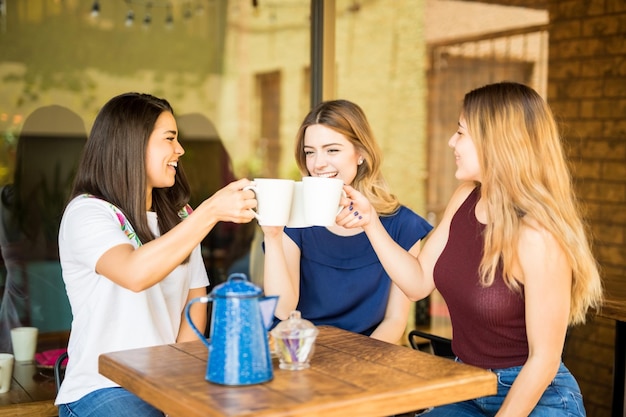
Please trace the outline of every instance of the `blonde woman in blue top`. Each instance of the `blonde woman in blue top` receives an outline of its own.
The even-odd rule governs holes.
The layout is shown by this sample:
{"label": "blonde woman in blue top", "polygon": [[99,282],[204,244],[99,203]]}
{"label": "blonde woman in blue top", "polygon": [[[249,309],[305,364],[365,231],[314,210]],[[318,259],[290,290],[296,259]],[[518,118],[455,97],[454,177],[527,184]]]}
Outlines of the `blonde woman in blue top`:
{"label": "blonde woman in blue top", "polygon": [[359,228],[348,229],[343,226],[363,217],[352,203],[355,199],[369,199],[389,237],[416,258],[420,249],[420,240],[431,230],[431,226],[422,218],[399,202],[390,192],[381,172],[381,153],[365,115],[359,106],[346,100],[335,100],[321,103],[306,116],[298,132],[295,153],[297,163],[303,175],[343,179],[347,196],[341,201],[344,207],[337,217],[335,226],[327,227],[287,228],[264,226],[265,261],[264,286],[266,295],[280,295],[275,315],[279,319],[286,319],[291,310],[298,309],[305,318],[317,325],[324,324],[332,325],[393,343],[397,342],[403,334],[407,324],[410,302],[388,276],[389,263],[381,263],[366,234]]}

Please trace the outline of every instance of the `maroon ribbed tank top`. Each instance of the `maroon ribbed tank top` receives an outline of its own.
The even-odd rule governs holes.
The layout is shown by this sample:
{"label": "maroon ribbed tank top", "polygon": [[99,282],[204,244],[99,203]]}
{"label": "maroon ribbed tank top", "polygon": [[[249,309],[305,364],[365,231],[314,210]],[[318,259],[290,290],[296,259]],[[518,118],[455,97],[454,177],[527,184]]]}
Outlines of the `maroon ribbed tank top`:
{"label": "maroon ribbed tank top", "polygon": [[475,213],[475,208],[480,196],[480,188],[476,187],[452,217],[448,241],[434,268],[434,278],[436,286],[445,300],[450,313],[453,330],[452,348],[454,352],[463,362],[484,368],[495,369],[522,365],[526,361],[528,354],[528,346],[525,325],[525,310],[523,296],[519,293],[510,290],[504,283],[500,268],[497,272],[494,283],[489,287],[482,287],[479,281],[478,270],[483,251],[485,225],[478,222]]}

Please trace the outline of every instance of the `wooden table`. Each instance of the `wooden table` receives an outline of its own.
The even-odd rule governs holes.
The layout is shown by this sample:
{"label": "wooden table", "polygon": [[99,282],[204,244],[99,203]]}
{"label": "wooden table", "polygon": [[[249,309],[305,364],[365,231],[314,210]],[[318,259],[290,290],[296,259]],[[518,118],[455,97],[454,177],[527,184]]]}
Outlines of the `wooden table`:
{"label": "wooden table", "polygon": [[[56,396],[56,388],[52,369],[38,367],[35,363],[15,362],[11,389],[6,393],[0,394],[0,417],[58,417],[58,408],[53,404]],[[47,350],[63,348],[68,345],[69,331],[39,333],[37,351],[42,352]]]}
{"label": "wooden table", "polygon": [[496,390],[496,377],[493,373],[405,347],[381,342],[368,337],[327,326],[321,326],[310,369],[299,371],[280,370],[274,358],[274,379],[266,383],[242,387],[221,386],[205,381],[208,350],[200,341],[115,352],[101,355],[99,359],[99,372],[163,411],[170,417],[243,416],[275,417],[282,416],[312,417],[379,416],[386,416],[453,402],[494,394]]}
{"label": "wooden table", "polygon": [[42,370],[34,363],[15,362],[12,383],[9,391],[0,395],[0,417],[32,416],[33,417],[51,417],[58,416],[58,408],[54,405],[54,401],[56,394],[56,389],[52,370]]}

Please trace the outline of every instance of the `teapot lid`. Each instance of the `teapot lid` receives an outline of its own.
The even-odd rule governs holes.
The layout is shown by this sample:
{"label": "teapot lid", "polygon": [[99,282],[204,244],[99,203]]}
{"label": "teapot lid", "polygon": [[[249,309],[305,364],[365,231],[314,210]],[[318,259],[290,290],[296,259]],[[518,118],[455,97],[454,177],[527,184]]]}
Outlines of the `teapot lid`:
{"label": "teapot lid", "polygon": [[280,322],[271,332],[274,337],[282,339],[289,339],[316,336],[319,331],[311,321],[301,318],[301,312],[297,310],[292,311],[287,319]]}
{"label": "teapot lid", "polygon": [[220,297],[224,298],[231,297],[243,298],[252,297],[259,297],[262,293],[262,289],[251,282],[245,274],[241,273],[234,273],[228,276],[227,281],[217,286],[212,290],[211,295],[215,297]]}

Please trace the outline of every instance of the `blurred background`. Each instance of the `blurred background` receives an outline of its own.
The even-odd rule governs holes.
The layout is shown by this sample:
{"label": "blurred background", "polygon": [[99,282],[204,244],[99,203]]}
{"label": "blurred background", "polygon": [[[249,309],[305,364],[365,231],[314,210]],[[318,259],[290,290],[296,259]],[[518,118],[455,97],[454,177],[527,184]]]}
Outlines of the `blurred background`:
{"label": "blurred background", "polygon": [[[0,322],[39,326],[41,333],[67,332],[71,321],[56,252],[56,231],[79,154],[99,108],[112,96],[129,91],[147,92],[167,99],[175,110],[185,154],[183,164],[193,187],[193,206],[233,179],[243,177],[300,177],[293,158],[294,136],[320,89],[322,99],[343,98],[357,102],[366,113],[384,152],[383,170],[396,196],[435,225],[455,185],[454,160],[446,142],[455,130],[461,101],[466,91],[487,83],[506,80],[528,83],[549,101],[563,127],[576,181],[596,239],[596,248],[611,294],[622,295],[626,262],[624,239],[626,185],[624,181],[626,90],[624,79],[626,75],[626,6],[622,0],[513,0],[507,1],[411,0],[0,0],[0,179],[3,219]],[[590,323],[571,333],[566,350],[566,363],[581,381],[589,416],[606,416],[611,407],[617,320],[610,307],[605,315],[591,317]],[[259,283],[262,257],[256,223],[243,226],[221,224],[204,240],[203,255],[213,286],[234,271],[246,272]],[[409,326],[425,325],[448,316],[445,305],[436,294],[417,304]],[[323,41],[314,33],[315,11],[323,7]],[[320,81],[314,46],[320,46],[325,60]]]}

